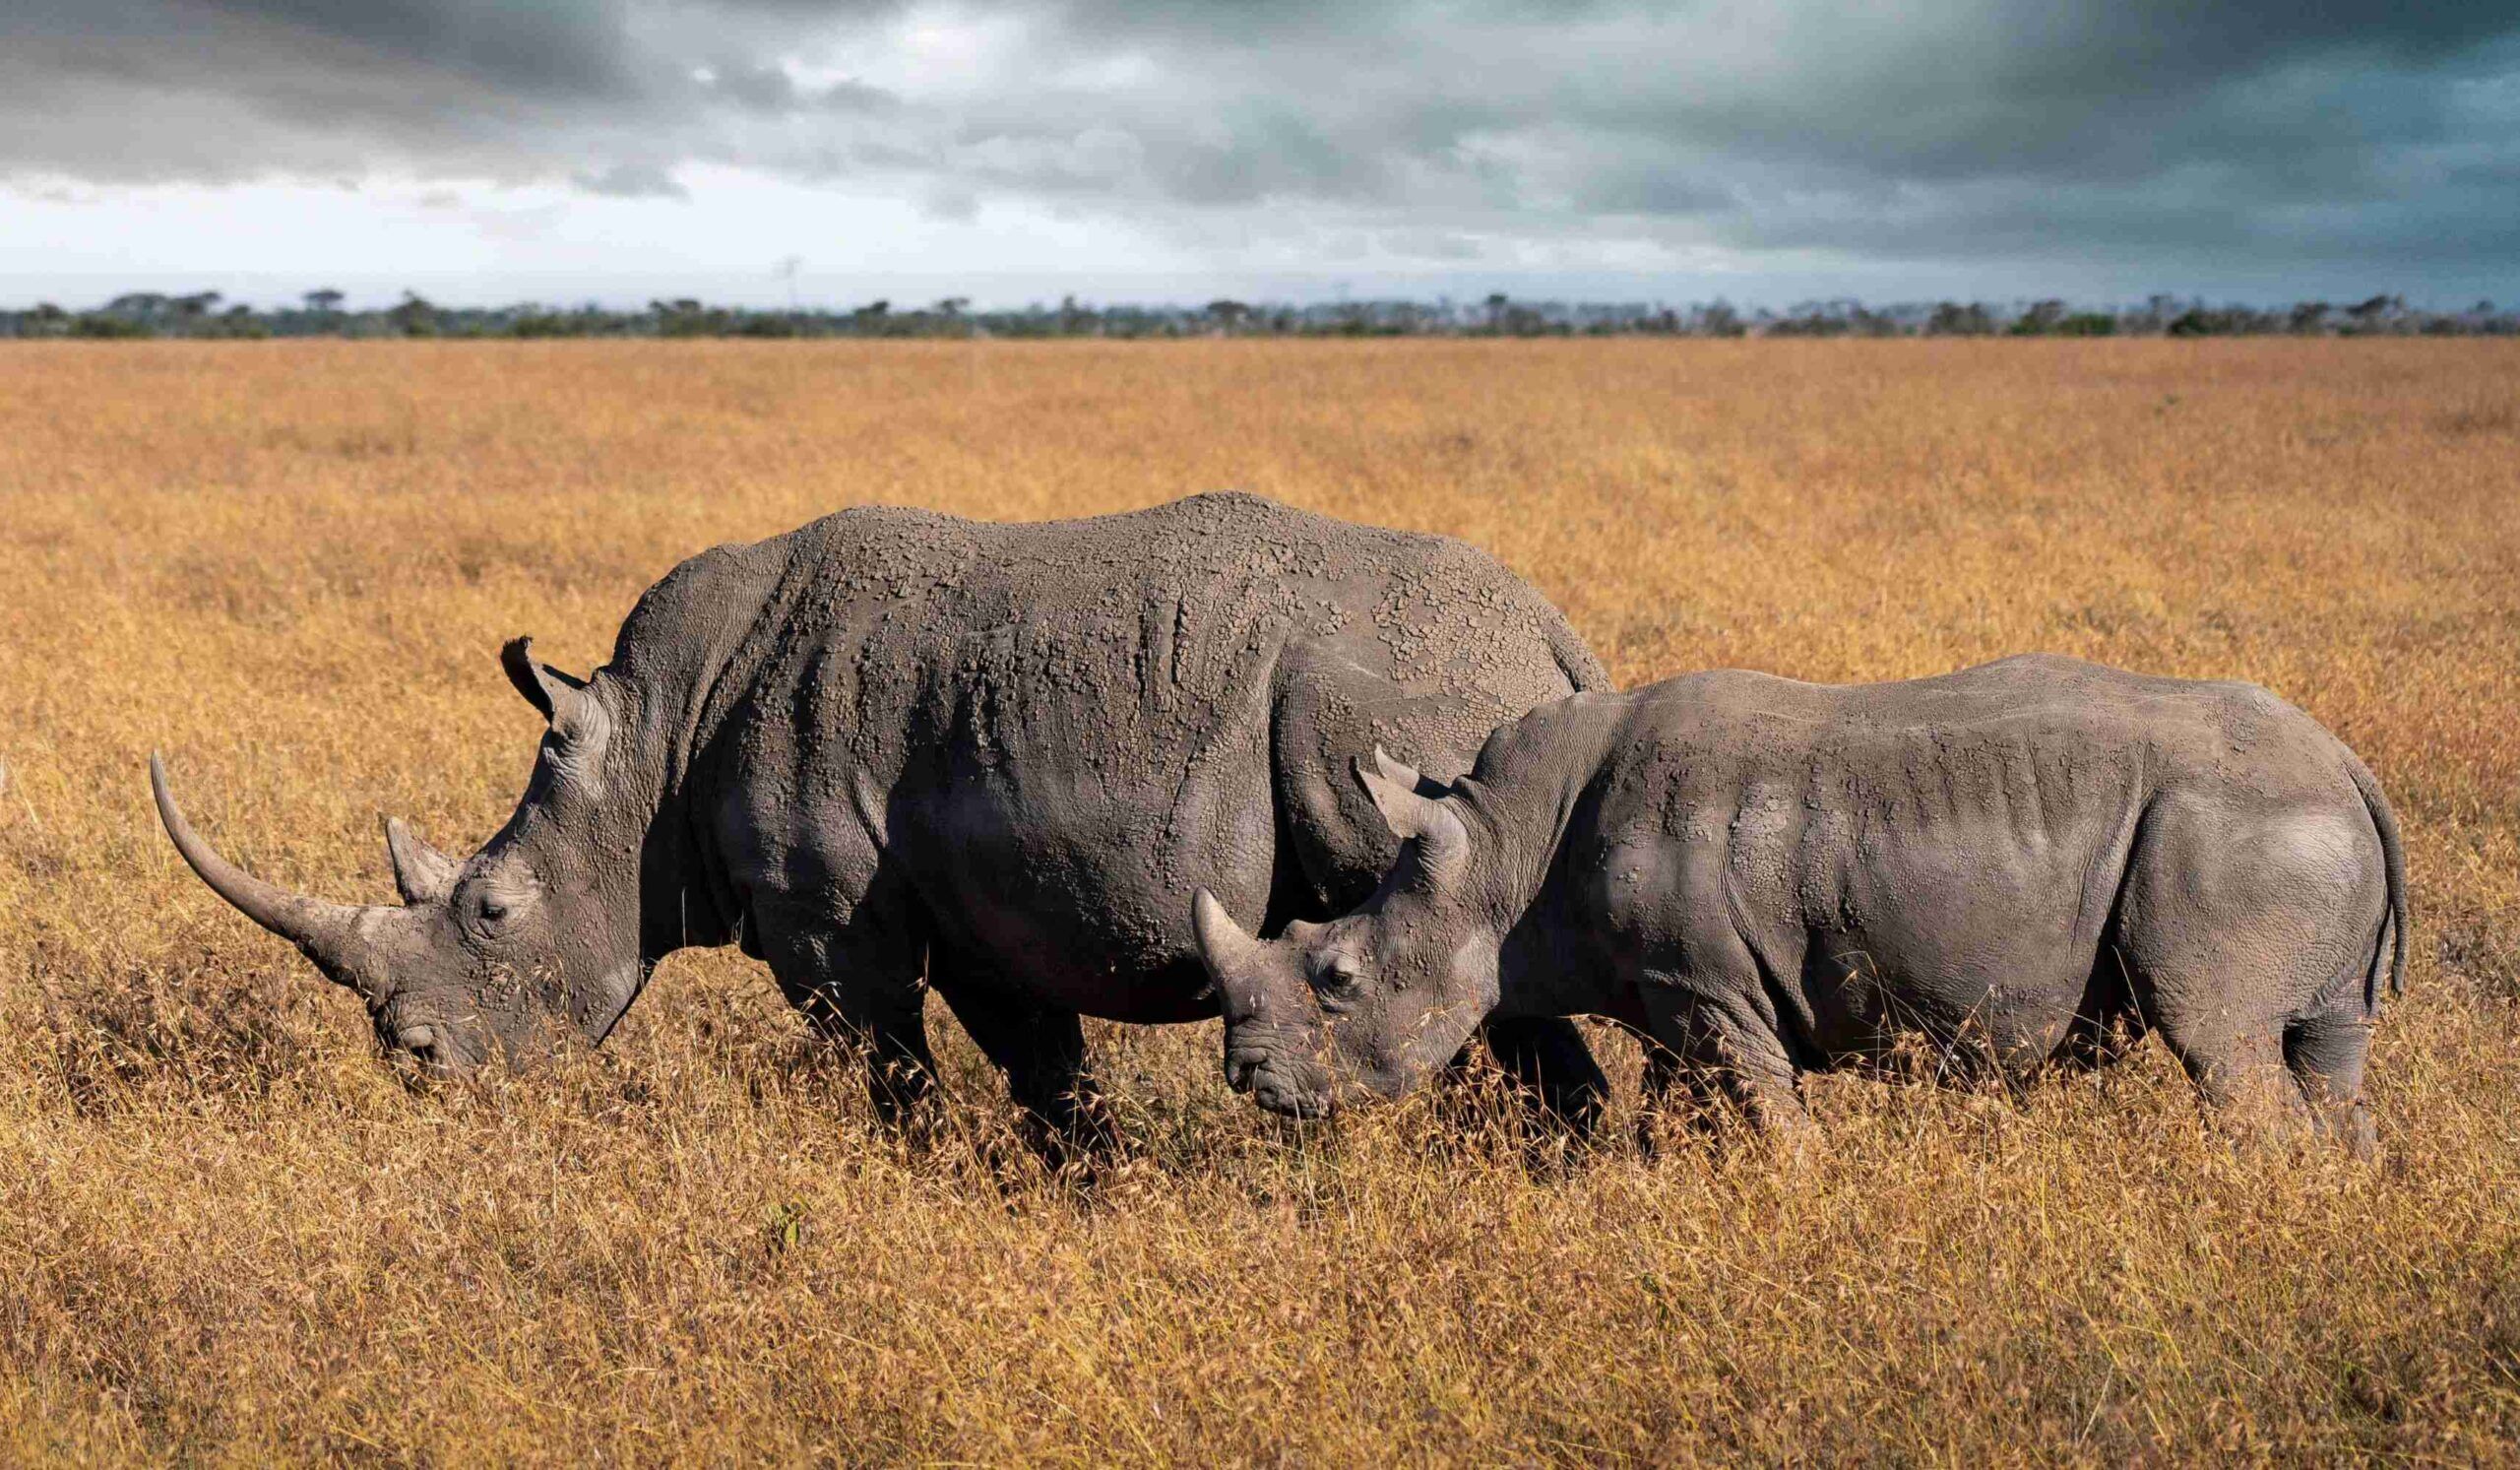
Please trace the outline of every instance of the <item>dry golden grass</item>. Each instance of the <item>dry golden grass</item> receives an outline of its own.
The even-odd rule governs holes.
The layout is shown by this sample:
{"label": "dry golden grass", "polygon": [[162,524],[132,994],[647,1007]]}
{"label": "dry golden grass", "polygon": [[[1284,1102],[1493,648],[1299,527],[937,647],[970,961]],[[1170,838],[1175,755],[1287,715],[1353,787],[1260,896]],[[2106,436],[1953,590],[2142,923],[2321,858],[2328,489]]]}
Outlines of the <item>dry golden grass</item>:
{"label": "dry golden grass", "polygon": [[[0,1460],[1265,1462],[2300,1459],[2514,1460],[2520,1398],[2520,351],[2501,343],[1774,343],[1166,346],[416,345],[20,347],[0,353]],[[2031,648],[2270,683],[2359,747],[2393,792],[2409,833],[2418,924],[2411,995],[2388,1013],[2371,1072],[2386,1163],[2235,1154],[2210,1140],[2157,1047],[2117,1073],[2043,1086],[2024,1102],[1838,1080],[1816,1089],[1829,1147],[1797,1173],[1746,1154],[1532,1164],[1480,1113],[1423,1101],[1317,1135],[1283,1134],[1220,1086],[1213,1027],[1094,1033],[1134,1138],[1128,1159],[1084,1190],[1009,1154],[995,1082],[941,1014],[955,1130],[917,1149],[876,1133],[851,1071],[817,1055],[756,968],[726,953],[673,959],[604,1054],[488,1088],[413,1097],[377,1065],[356,1003],[215,900],[177,863],[147,809],[143,758],[163,744],[204,827],[258,870],[340,899],[388,897],[376,814],[398,810],[451,848],[479,841],[514,800],[537,725],[493,667],[498,639],[525,630],[563,668],[598,663],[635,593],[685,553],[874,499],[1014,519],[1106,511],[1226,485],[1481,543],[1552,595],[1624,681],[1722,664],[1836,680],[1917,675]]]}

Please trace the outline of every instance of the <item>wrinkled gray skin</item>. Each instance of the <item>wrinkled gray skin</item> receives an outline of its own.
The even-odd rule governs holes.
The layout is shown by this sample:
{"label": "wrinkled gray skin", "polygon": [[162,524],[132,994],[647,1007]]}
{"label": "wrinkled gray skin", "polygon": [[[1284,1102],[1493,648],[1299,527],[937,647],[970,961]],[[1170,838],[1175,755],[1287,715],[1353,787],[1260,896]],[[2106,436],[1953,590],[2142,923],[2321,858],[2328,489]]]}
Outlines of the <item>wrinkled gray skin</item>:
{"label": "wrinkled gray skin", "polygon": [[[1173,1023],[1219,1012],[1189,927],[1187,894],[1205,884],[1270,933],[1293,918],[1338,913],[1367,896],[1398,846],[1359,792],[1323,774],[1380,742],[1456,772],[1499,720],[1607,677],[1554,608],[1493,560],[1460,542],[1343,524],[1248,495],[1219,493],[1126,515],[1030,525],[986,524],[908,508],[853,508],[762,543],[719,548],[686,561],[639,600],[606,667],[585,681],[541,666],[520,639],[502,653],[509,677],[549,721],[525,796],[506,826],[468,861],[440,855],[394,821],[387,834],[403,908],[325,905],[272,888],[219,858],[184,822],[153,758],[158,809],[179,850],[212,887],[365,999],[381,1043],[446,1074],[574,1038],[600,1043],[666,953],[738,941],[820,1025],[869,1048],[878,1106],[892,1117],[931,1086],[920,987],[932,983],[1054,1142],[1092,1126],[1079,1016]],[[1507,1070],[1579,1125],[1598,1108],[1603,1082],[1571,1022],[1549,1018],[1489,1029]]]}
{"label": "wrinkled gray skin", "polygon": [[1354,914],[1260,942],[1203,893],[1194,903],[1204,950],[1221,988],[1271,1022],[1228,1045],[1263,1106],[1319,1114],[1341,1098],[1401,1094],[1483,1020],[1585,1014],[1610,1016],[1649,1036],[1648,1098],[1729,1099],[1756,1128],[1806,1130],[1798,1080],[1806,1070],[1888,1061],[1901,1035],[1937,1042],[1936,1067],[2016,1077],[2051,1062],[2105,1059],[2124,1038],[2159,1031],[2212,1107],[2244,1128],[2315,1126],[2360,1151],[2371,1142],[2361,1079],[2382,987],[2402,984],[2406,916],[2399,835],[2388,804],[2359,758],[2305,715],[2254,685],[2139,676],[2069,659],[2034,655],[1908,683],[1827,687],[1735,671],[1689,675],[1625,694],[1581,694],[1538,709],[1494,734],[1468,777],[1445,786],[1386,759],[1357,773],[1407,846],[1376,893]]}

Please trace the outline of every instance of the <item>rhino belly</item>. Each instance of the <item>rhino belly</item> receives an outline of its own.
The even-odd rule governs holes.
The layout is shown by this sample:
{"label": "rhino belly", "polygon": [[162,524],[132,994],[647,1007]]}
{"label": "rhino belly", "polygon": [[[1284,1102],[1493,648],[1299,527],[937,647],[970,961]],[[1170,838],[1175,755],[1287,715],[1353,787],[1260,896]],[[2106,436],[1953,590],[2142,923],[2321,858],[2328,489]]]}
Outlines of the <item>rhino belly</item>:
{"label": "rhino belly", "polygon": [[2095,874],[2082,844],[1927,842],[1890,844],[1846,876],[1832,905],[1806,906],[1800,916],[1800,987],[1808,1011],[1809,1043],[1829,1060],[1873,1056],[1908,1034],[1975,1044],[2009,1065],[2032,1065],[2057,1053],[2091,988],[2099,940],[2115,888],[2115,871]]}
{"label": "rhino belly", "polygon": [[1275,853],[1275,818],[1264,765],[1256,750],[1246,760],[1212,759],[1170,779],[1126,779],[1055,769],[967,771],[921,805],[920,881],[941,961],[1062,1009],[1118,1021],[1152,1023],[1196,1020],[1217,1012],[1190,925],[1191,893],[1207,885],[1233,911],[1255,921],[1267,905]]}

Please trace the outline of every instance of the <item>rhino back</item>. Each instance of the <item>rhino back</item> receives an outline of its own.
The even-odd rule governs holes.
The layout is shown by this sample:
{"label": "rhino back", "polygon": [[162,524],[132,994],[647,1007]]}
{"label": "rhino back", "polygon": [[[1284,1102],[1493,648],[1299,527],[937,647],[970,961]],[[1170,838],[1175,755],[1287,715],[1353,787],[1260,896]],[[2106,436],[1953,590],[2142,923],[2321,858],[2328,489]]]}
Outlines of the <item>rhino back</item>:
{"label": "rhino back", "polygon": [[2316,808],[2361,815],[2336,740],[2301,713],[2254,686],[2147,677],[2063,659],[2030,656],[1927,680],[1833,687],[1733,671],[1690,676],[1636,691],[1605,744],[1587,820],[1551,879],[1637,952],[1710,934],[1736,936],[1796,1012],[1796,1029],[1820,1051],[1863,1051],[1893,1016],[1940,1030],[1979,1024],[2007,1052],[2045,1055],[2085,997],[2146,804],[2168,792],[2237,815]]}

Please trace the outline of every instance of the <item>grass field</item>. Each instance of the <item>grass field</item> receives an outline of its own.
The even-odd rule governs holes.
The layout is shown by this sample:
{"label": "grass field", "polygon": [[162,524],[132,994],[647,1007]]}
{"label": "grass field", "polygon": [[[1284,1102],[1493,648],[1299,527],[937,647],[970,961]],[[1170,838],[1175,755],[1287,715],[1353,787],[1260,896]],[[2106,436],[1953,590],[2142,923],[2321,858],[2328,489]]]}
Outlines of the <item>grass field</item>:
{"label": "grass field", "polygon": [[[1403,1463],[1688,1461],[2520,1460],[2520,347],[2492,342],[1850,343],[26,346],[0,353],[0,1462],[184,1460]],[[1090,1190],[1011,1151],[995,1079],[940,1013],[953,1126],[922,1148],[878,1133],[851,1069],[818,1054],[757,967],[728,952],[673,958],[603,1053],[529,1078],[415,1097],[376,1062],[359,1005],[195,882],[155,825],[142,765],[161,745],[203,829],[258,872],[335,899],[388,900],[380,811],[467,852],[507,815],[540,725],[495,668],[498,641],[524,631],[563,669],[599,663],[635,594],[686,553],[873,500],[1015,520],[1114,510],[1225,485],[1480,543],[1552,596],[1623,681],[1729,664],[1828,680],[1905,677],[2033,649],[2270,684],[2362,752],[2406,823],[2417,920],[2409,995],[2387,1013],[2371,1066],[2383,1163],[2234,1153],[2209,1136],[2161,1050],[2025,1100],[1829,1079],[1814,1090],[1828,1145],[1797,1171],[1753,1154],[1533,1160],[1478,1108],[1422,1100],[1315,1133],[1282,1132],[1220,1084],[1215,1027],[1091,1031],[1132,1144]],[[1599,1050],[1632,1088],[1634,1048],[1603,1033]]]}

